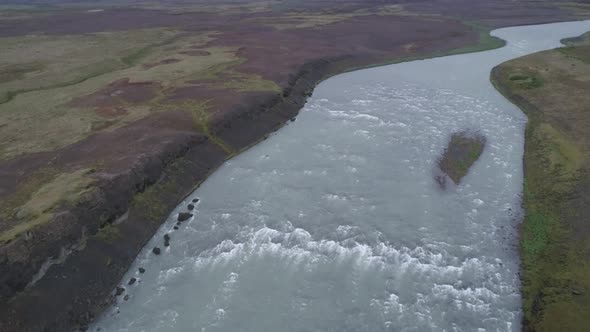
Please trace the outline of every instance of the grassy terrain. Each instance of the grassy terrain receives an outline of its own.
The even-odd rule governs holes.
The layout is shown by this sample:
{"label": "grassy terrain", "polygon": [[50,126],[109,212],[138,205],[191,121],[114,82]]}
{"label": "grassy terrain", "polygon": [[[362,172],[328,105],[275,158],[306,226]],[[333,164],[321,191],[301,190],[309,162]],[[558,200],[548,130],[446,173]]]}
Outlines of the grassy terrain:
{"label": "grassy terrain", "polygon": [[[50,180],[41,184],[36,181],[32,181],[34,186],[27,186],[32,192],[26,192],[18,196],[22,199],[21,206],[16,210],[17,223],[4,232],[0,233],[0,242],[8,241],[12,239],[16,236],[29,230],[36,226],[49,221],[54,217],[54,209],[62,204],[74,205],[80,200],[83,195],[91,191],[93,182],[91,175],[93,171],[92,169],[83,169],[73,172],[54,175],[46,174]],[[2,210],[2,214],[10,214],[15,211],[7,211],[9,204],[1,204]]]}
{"label": "grassy terrain", "polygon": [[[525,331],[587,331],[590,323],[590,252],[590,168],[587,163],[590,150],[590,115],[588,111],[590,84],[590,46],[584,45],[587,38],[577,39],[577,46],[538,53],[504,63],[496,68],[492,77],[494,83],[501,92],[520,106],[530,119],[527,125],[524,161],[525,173],[524,196],[525,217],[521,231],[522,286],[524,308]],[[532,77],[543,84],[530,84]]]}
{"label": "grassy terrain", "polygon": [[0,102],[6,102],[9,95],[22,92],[75,84],[85,79],[127,67],[122,60],[156,41],[171,37],[175,32],[162,29],[149,29],[111,33],[100,33],[88,35],[76,35],[56,37],[52,36],[34,35],[22,37],[0,38],[0,46],[3,50],[0,61]]}
{"label": "grassy terrain", "polygon": [[[210,115],[207,111],[210,105],[206,95],[187,100],[177,100],[171,97],[177,89],[194,86],[238,92],[261,91],[279,92],[279,86],[255,74],[240,72],[232,68],[246,61],[236,55],[237,47],[212,47],[207,45],[215,36],[215,32],[189,34],[169,29],[143,29],[80,35],[50,36],[35,35],[15,38],[0,38],[0,160],[7,160],[25,154],[55,150],[79,141],[98,131],[113,130],[157,112],[180,111],[191,113],[196,124],[214,142],[230,153],[231,149],[209,131]],[[56,207],[73,203],[76,197],[83,195],[93,184],[92,178],[84,169],[71,173],[55,168],[40,170],[34,174],[14,192],[0,202],[0,219],[5,221],[1,226],[0,242],[7,241],[35,226],[50,220]]]}
{"label": "grassy terrain", "polygon": [[476,134],[463,132],[453,134],[444,153],[439,160],[438,164],[441,170],[447,175],[457,184],[468,172],[471,167],[481,155],[485,146],[486,140],[483,136]]}
{"label": "grassy terrain", "polygon": [[[0,57],[0,90],[5,93],[0,108],[0,160],[22,154],[54,150],[81,140],[97,130],[111,130],[140,119],[152,113],[170,109],[160,106],[171,103],[167,98],[167,93],[179,88],[191,85],[191,81],[206,81],[207,86],[239,91],[278,91],[277,85],[254,74],[240,73],[230,68],[244,61],[235,55],[237,48],[204,47],[213,37],[212,33],[186,35],[173,31],[161,29],[150,29],[78,36],[10,38],[0,39],[4,51]],[[100,94],[110,83],[127,78],[131,82],[152,82],[149,99],[139,102],[106,94],[102,97],[112,99],[110,107],[118,107],[125,110],[118,115],[106,118],[100,114],[100,105],[92,105],[91,101],[75,103],[85,97]],[[196,56],[187,54],[203,45],[203,55]]]}

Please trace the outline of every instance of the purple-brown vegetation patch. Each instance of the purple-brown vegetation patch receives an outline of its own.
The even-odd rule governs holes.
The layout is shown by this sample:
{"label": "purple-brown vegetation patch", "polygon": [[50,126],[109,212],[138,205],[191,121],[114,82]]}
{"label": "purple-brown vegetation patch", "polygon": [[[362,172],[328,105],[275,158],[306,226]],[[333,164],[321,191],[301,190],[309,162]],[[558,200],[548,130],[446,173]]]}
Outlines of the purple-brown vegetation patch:
{"label": "purple-brown vegetation patch", "polygon": [[123,103],[129,103],[133,104],[144,103],[154,98],[155,96],[155,90],[160,84],[153,82],[143,82],[131,83],[129,79],[125,78],[113,82],[109,84],[103,89],[89,95],[76,98],[69,103],[69,106],[78,107],[115,107]]}

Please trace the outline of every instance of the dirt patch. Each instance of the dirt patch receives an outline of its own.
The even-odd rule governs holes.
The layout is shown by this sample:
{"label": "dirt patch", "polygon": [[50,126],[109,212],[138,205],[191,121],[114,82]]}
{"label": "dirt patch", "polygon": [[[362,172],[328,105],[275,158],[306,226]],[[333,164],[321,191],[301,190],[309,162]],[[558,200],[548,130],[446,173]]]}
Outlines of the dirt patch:
{"label": "dirt patch", "polygon": [[485,147],[486,142],[486,138],[482,135],[476,132],[461,131],[463,132],[453,133],[447,147],[442,155],[438,160],[437,165],[442,174],[435,175],[435,180],[443,190],[447,188],[447,178],[451,179],[454,184],[459,184],[462,178],[468,174],[469,170],[472,166],[480,157]]}

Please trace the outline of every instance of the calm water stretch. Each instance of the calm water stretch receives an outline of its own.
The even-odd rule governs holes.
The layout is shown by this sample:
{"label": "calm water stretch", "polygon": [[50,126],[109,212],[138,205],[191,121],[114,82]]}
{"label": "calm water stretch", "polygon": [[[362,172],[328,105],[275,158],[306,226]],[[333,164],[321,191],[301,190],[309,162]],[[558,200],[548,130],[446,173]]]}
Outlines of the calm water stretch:
{"label": "calm water stretch", "polygon": [[[114,331],[514,331],[520,330],[520,303],[516,230],[521,214],[523,136],[526,117],[494,89],[488,79],[492,67],[509,59],[561,45],[558,40],[590,31],[590,21],[499,29],[492,34],[508,41],[507,47],[491,51],[403,63],[341,74],[320,84],[296,120],[255,147],[226,163],[178,207],[134,262],[121,284],[134,276],[139,282],[126,287],[127,301],[121,295],[117,304],[96,321],[91,330]],[[433,169],[452,132],[465,129],[478,131],[488,138],[485,152],[460,185],[441,192],[433,178]],[[192,218],[173,231],[177,216],[196,197],[200,198]],[[170,232],[172,245],[164,249],[162,237]],[[151,254],[154,245],[163,248],[161,256]],[[138,266],[147,270],[141,275]]]}

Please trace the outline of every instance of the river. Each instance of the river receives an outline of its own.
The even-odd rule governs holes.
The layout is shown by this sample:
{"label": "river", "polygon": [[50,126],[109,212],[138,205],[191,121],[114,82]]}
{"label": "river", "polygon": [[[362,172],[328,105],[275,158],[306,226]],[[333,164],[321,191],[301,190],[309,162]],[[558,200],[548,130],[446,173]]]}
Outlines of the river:
{"label": "river", "polygon": [[[107,310],[91,327],[92,331],[519,331],[521,316],[517,227],[521,219],[522,161],[526,116],[497,92],[489,82],[489,71],[497,64],[522,55],[559,46],[559,39],[590,31],[590,21],[498,29],[491,34],[509,42],[506,47],[490,51],[395,64],[341,74],[320,83],[297,119],[264,141],[224,164],[175,210],[138,257],[122,281],[126,289],[113,307]],[[452,133],[461,130],[477,131],[487,137],[486,149],[460,184],[442,191],[432,177],[436,164]],[[174,230],[178,213],[186,210],[193,198],[199,198],[193,217]],[[163,247],[163,236],[170,233],[170,247]],[[155,245],[163,249],[159,257],[150,252]],[[137,278],[135,284],[127,286],[129,278]]]}

